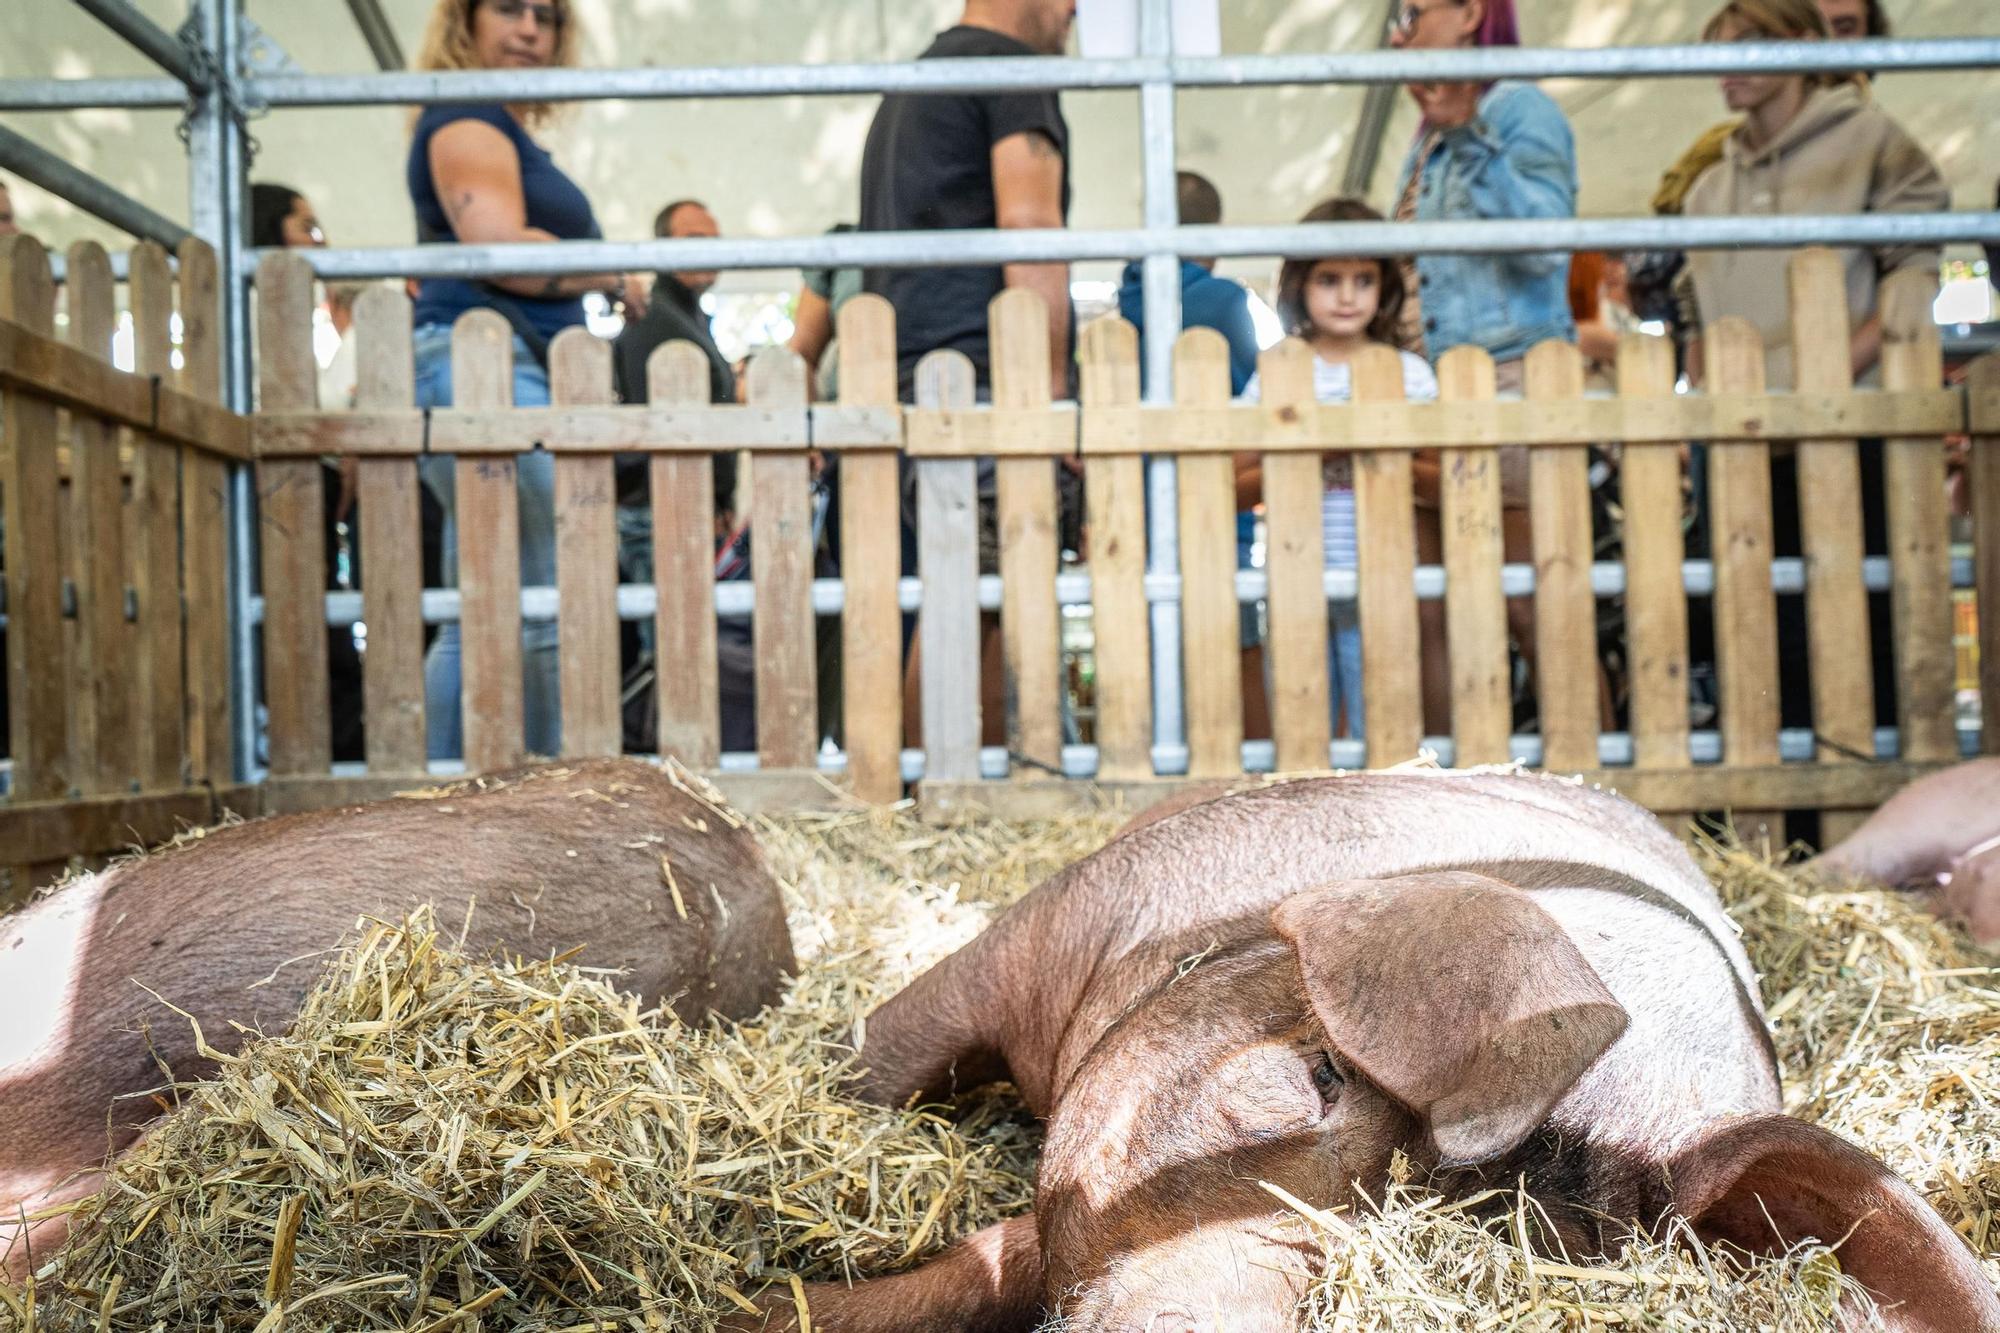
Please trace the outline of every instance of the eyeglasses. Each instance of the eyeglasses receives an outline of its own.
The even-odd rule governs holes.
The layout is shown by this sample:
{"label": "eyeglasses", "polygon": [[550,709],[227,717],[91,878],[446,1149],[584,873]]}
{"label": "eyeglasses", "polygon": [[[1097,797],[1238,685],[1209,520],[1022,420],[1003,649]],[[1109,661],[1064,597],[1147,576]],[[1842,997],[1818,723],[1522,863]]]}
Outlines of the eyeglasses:
{"label": "eyeglasses", "polygon": [[525,16],[532,15],[538,26],[552,30],[559,29],[565,20],[561,7],[552,3],[538,3],[533,0],[484,0],[488,9],[503,20],[516,23]]}
{"label": "eyeglasses", "polygon": [[1413,3],[1403,3],[1389,23],[1390,31],[1406,37],[1413,33],[1424,15],[1436,9],[1447,7],[1456,7],[1462,4],[1464,0],[1446,0],[1446,4],[1423,6]]}

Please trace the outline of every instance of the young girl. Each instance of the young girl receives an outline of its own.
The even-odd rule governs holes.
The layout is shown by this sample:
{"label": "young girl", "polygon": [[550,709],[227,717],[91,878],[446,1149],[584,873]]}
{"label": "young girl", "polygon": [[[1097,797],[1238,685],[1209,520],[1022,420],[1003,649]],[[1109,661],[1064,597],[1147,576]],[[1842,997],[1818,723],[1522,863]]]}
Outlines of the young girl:
{"label": "young girl", "polygon": [[[1405,297],[1402,264],[1392,256],[1360,259],[1295,259],[1284,261],[1278,277],[1277,311],[1288,333],[1304,340],[1314,353],[1315,396],[1323,403],[1348,402],[1352,393],[1351,359],[1370,345],[1394,346]],[[1338,714],[1344,711],[1346,736],[1363,736],[1361,636],[1357,603],[1341,600],[1330,605],[1329,669],[1332,699]],[[1352,571],[1358,567],[1351,457],[1344,452],[1325,455],[1322,517],[1327,567]],[[1338,197],[1316,205],[1300,219],[1301,223],[1382,221],[1382,216],[1363,202]],[[1439,392],[1432,371],[1422,358],[1399,348],[1406,400],[1433,401]],[[1245,400],[1258,401],[1260,384],[1254,375],[1244,391]]]}

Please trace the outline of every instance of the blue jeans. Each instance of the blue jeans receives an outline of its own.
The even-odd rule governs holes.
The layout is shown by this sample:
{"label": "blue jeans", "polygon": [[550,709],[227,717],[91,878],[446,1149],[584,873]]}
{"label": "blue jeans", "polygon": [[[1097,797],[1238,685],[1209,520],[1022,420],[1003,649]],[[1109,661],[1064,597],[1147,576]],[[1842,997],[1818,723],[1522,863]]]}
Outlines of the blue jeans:
{"label": "blue jeans", "polygon": [[[560,753],[559,642],[557,624],[547,621],[524,624],[522,634],[524,717],[523,741],[528,752],[552,756]],[[519,493],[519,552],[523,587],[555,585],[555,529],[552,458],[545,450],[517,456],[516,471]],[[433,760],[463,756],[460,626],[456,622],[443,625],[427,656],[425,665],[428,755]],[[414,330],[413,343],[416,400],[419,407],[447,407],[452,404],[451,327],[428,323]],[[435,454],[422,460],[422,476],[443,507],[443,575],[446,586],[457,586],[458,573],[454,459]],[[546,406],[551,401],[546,370],[536,362],[523,339],[513,341],[513,405]]]}
{"label": "blue jeans", "polygon": [[1343,706],[1348,720],[1348,735],[1355,739],[1363,738],[1362,651],[1358,604],[1351,602],[1331,602],[1329,606],[1329,638],[1328,651],[1330,695],[1336,727]]}

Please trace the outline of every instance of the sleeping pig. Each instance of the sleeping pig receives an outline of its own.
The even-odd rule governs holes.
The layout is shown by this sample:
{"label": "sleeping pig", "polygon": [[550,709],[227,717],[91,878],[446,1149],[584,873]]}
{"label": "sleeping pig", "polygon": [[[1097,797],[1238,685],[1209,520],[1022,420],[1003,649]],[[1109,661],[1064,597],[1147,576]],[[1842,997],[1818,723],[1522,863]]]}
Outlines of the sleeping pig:
{"label": "sleeping pig", "polygon": [[[1274,1333],[1291,1329],[1317,1253],[1260,1181],[1326,1209],[1381,1190],[1398,1149],[1455,1195],[1526,1179],[1570,1253],[1606,1253],[1634,1226],[1682,1216],[1700,1236],[1763,1252],[1811,1236],[1842,1243],[1840,1261],[1905,1330],[2000,1330],[2000,1302],[1967,1247],[1914,1190],[1871,1157],[1824,1130],[1781,1115],[1778,1075],[1752,969],[1716,896],[1679,844],[1646,811],[1608,794],[1531,776],[1383,773],[1300,781],[1199,804],[1127,833],[1044,884],[866,1020],[859,1091],[886,1104],[939,1099],[988,1080],[1010,1078],[1047,1127],[1034,1214],[986,1229],[922,1269],[871,1283],[806,1289],[813,1327],[828,1333],[1025,1332],[1050,1313],[1081,1333]],[[791,1328],[793,1299],[786,1292],[737,1328]]]}
{"label": "sleeping pig", "polygon": [[[692,1020],[709,1012],[744,1017],[774,1001],[794,961],[778,889],[750,832],[737,820],[643,762],[603,761],[486,779],[446,798],[407,799],[251,821],[74,881],[0,921],[0,1256],[14,1272],[28,1263],[28,1245],[16,1243],[24,1212],[89,1193],[92,1169],[130,1143],[159,1108],[162,1085],[208,1074],[185,1009],[212,1045],[230,1054],[244,1043],[236,1023],[275,1034],[291,1024],[325,954],[367,914],[396,919],[423,903],[435,904],[437,923],[475,955],[496,951],[544,957],[581,947],[581,964],[623,970],[619,984]],[[59,1244],[64,1218],[53,1217],[30,1237],[39,1256]]]}
{"label": "sleeping pig", "polygon": [[1981,945],[2000,946],[2000,757],[1987,757],[1952,766],[1913,781],[1888,800],[1848,837],[1812,861],[1809,867],[1834,880],[1858,880],[1928,891],[1933,910],[1964,921]]}

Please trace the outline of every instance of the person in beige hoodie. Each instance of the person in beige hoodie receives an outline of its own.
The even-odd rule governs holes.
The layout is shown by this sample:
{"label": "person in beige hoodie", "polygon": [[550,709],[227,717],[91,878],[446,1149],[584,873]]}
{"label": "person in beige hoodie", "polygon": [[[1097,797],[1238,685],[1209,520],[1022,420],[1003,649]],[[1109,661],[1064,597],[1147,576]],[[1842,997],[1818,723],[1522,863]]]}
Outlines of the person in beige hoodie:
{"label": "person in beige hoodie", "polygon": [[[1695,180],[1683,202],[1687,216],[1941,211],[1950,208],[1949,192],[1931,155],[1869,97],[1865,81],[1855,75],[1739,75],[1720,81],[1725,101],[1744,121],[1723,141],[1721,157]],[[1757,326],[1767,350],[1767,384],[1776,391],[1793,387],[1787,288],[1789,251],[1745,250],[1691,252],[1686,273],[1700,322],[1738,314]],[[1852,362],[1858,382],[1871,383],[1882,343],[1877,294],[1883,278],[1908,267],[1936,272],[1939,254],[1935,246],[1842,250],[1850,315]],[[1828,38],[1826,22],[1814,0],[1730,0],[1705,27],[1703,40],[1724,42]],[[1690,354],[1690,377],[1700,380],[1699,341]]]}

